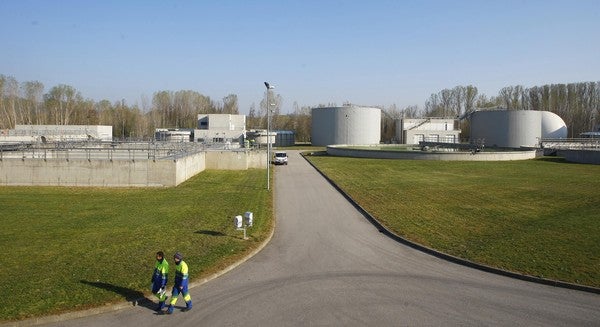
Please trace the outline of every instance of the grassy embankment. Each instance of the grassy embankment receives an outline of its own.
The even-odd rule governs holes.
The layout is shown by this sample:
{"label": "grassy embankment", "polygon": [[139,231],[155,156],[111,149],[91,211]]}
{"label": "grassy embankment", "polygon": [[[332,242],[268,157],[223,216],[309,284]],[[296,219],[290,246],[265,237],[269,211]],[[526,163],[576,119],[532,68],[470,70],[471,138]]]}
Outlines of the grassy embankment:
{"label": "grassy embankment", "polygon": [[[174,251],[182,252],[189,267],[192,280],[214,273],[250,251],[268,236],[272,223],[272,199],[264,184],[265,170],[242,171],[205,171],[175,188],[120,189],[39,187],[0,187],[0,204],[1,212],[0,247],[3,251],[0,280],[4,281],[4,296],[0,298],[0,321],[13,320],[86,308],[102,304],[134,299],[149,293],[150,280],[156,251],[163,250],[171,264]],[[251,240],[243,241],[243,233],[233,228],[233,216],[253,211],[255,225],[247,232]],[[168,285],[172,286],[172,277]]]}
{"label": "grassy embankment", "polygon": [[600,166],[567,163],[559,159],[548,159],[507,162],[456,162],[366,159],[315,156],[309,158],[364,208],[397,234],[416,242],[465,259],[508,270],[535,276],[600,287],[600,178]]}

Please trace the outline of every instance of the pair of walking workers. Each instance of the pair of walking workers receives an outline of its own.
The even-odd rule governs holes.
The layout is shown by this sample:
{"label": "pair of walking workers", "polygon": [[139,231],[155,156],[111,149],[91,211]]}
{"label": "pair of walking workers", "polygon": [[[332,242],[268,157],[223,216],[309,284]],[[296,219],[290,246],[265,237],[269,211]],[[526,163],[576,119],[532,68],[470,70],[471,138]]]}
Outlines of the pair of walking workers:
{"label": "pair of walking workers", "polygon": [[[192,309],[192,303],[188,288],[188,265],[183,261],[183,257],[178,251],[174,256],[176,268],[175,278],[167,313],[172,314],[179,295],[181,293],[186,303],[185,311]],[[156,312],[162,312],[165,306],[167,297],[166,292],[166,287],[168,279],[169,269],[169,265],[167,261],[164,257],[164,253],[160,251],[156,253],[156,262],[152,277],[152,293],[158,298],[159,302]]]}

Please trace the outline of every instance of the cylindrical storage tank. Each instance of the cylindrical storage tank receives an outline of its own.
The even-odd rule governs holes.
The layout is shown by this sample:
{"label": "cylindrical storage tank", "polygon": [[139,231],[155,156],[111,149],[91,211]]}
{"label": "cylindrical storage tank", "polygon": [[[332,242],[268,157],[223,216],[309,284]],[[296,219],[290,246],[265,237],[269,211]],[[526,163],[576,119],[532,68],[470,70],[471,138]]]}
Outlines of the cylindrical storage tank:
{"label": "cylindrical storage tank", "polygon": [[490,147],[499,146],[505,146],[508,142],[507,132],[508,118],[504,111],[475,111],[470,116],[470,137],[471,143],[482,142],[486,146]]}
{"label": "cylindrical storage tank", "polygon": [[506,112],[508,119],[508,138],[506,147],[514,148],[527,147],[536,147],[539,143],[539,139],[541,136],[541,111],[536,111],[511,110]]}
{"label": "cylindrical storage tank", "polygon": [[381,120],[381,109],[377,108],[352,106],[347,107],[338,107],[316,108],[312,109],[312,119],[311,142],[313,145],[322,146],[341,144],[379,144],[381,136],[380,128]]}
{"label": "cylindrical storage tank", "polygon": [[568,130],[566,125],[563,119],[554,113],[546,111],[542,111],[542,125],[541,138],[567,138],[568,134]]}
{"label": "cylindrical storage tank", "polygon": [[[538,146],[540,139],[549,131],[561,130],[560,123],[557,118],[562,121],[559,117],[549,112],[538,111],[508,110],[490,110],[488,111],[477,111],[471,114],[470,119],[470,135],[472,143],[483,139],[485,147],[505,147],[509,148],[532,147]],[[545,115],[549,116],[544,119]]]}

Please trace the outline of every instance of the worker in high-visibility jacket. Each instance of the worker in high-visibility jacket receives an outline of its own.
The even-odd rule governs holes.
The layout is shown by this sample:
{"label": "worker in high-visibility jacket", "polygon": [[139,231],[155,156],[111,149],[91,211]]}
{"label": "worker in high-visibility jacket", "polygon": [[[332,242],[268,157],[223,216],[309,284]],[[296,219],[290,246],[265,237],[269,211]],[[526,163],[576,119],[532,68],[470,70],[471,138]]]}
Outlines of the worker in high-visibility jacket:
{"label": "worker in high-visibility jacket", "polygon": [[178,252],[174,254],[174,259],[176,266],[176,271],[173,289],[172,290],[172,294],[169,306],[167,312],[169,314],[173,313],[174,307],[177,301],[179,294],[181,293],[186,303],[186,308],[182,311],[187,311],[192,309],[192,304],[191,297],[188,290],[188,283],[189,279],[188,270],[188,266],[183,260],[183,256]]}
{"label": "worker in high-visibility jacket", "polygon": [[158,306],[156,311],[160,311],[164,308],[167,297],[166,286],[168,279],[169,265],[166,259],[164,259],[164,254],[161,250],[156,253],[156,262],[152,277],[152,293],[158,298],[159,302]]}

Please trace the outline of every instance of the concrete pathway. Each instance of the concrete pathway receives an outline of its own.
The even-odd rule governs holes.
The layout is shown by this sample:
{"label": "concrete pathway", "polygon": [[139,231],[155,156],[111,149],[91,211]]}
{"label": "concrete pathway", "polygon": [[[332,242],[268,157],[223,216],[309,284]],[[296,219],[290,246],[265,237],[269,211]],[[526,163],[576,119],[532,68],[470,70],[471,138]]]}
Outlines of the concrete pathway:
{"label": "concrete pathway", "polygon": [[508,326],[600,326],[600,295],[530,283],[491,274],[450,263],[404,246],[383,235],[362,216],[296,152],[292,150],[289,154],[289,165],[275,167],[275,199],[277,223],[274,237],[269,245],[249,261],[223,276],[192,290],[194,309],[189,312],[176,311],[173,315],[155,315],[152,310],[141,306],[54,324],[58,326],[343,326],[501,325]]}

